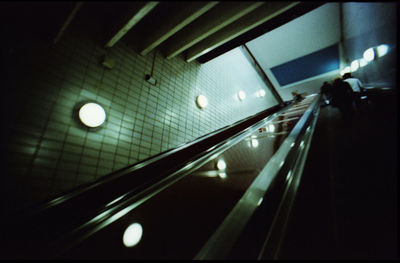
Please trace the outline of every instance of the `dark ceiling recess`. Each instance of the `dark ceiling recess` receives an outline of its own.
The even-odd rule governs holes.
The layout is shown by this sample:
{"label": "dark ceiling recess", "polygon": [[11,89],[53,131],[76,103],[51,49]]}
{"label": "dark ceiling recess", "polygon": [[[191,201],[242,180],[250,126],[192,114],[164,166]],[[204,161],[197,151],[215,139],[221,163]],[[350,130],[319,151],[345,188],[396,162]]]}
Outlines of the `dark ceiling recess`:
{"label": "dark ceiling recess", "polygon": [[254,39],[297,18],[321,6],[327,2],[301,2],[301,3],[269,20],[253,29],[248,31],[245,33],[220,46],[197,58],[198,63],[205,63],[221,55]]}
{"label": "dark ceiling recess", "polygon": [[30,3],[20,2],[0,4],[0,12],[4,13],[0,18],[6,22],[0,23],[0,27],[21,36],[26,32],[42,39],[47,43],[57,44],[62,41],[65,33],[77,31],[93,38],[95,42],[107,49],[111,49],[121,40],[144,57],[157,50],[167,59],[181,57],[188,62],[196,60],[204,62],[245,43],[323,4],[323,2],[259,1],[187,1],[183,2],[165,1],[134,1],[120,2],[37,2]]}

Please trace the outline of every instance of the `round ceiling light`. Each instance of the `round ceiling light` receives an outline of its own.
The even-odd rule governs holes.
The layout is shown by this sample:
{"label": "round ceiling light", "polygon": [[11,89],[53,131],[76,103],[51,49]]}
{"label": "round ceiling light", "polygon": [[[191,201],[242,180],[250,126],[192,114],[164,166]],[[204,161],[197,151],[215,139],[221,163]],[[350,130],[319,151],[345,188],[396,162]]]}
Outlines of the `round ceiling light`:
{"label": "round ceiling light", "polygon": [[385,44],[381,44],[383,45],[380,45],[376,48],[377,52],[377,57],[381,57],[387,54],[388,50],[389,50],[389,46]]}
{"label": "round ceiling light", "polygon": [[219,159],[221,160],[218,160],[217,165],[218,170],[225,170],[226,168],[226,164],[224,160],[223,159]]}
{"label": "round ceiling light", "polygon": [[238,93],[238,97],[240,100],[244,100],[246,97],[246,93],[243,91],[239,91]]}
{"label": "round ceiling light", "polygon": [[375,53],[373,48],[368,48],[363,54],[363,58],[368,62],[372,61],[372,59],[373,61],[375,57]]}
{"label": "round ceiling light", "polygon": [[366,66],[367,65],[367,61],[363,58],[362,57],[359,61],[359,66],[362,67]]}
{"label": "round ceiling light", "polygon": [[358,70],[359,66],[359,61],[357,60],[353,60],[355,61],[352,61],[350,68],[351,66],[351,72],[356,72],[354,71]]}
{"label": "round ceiling light", "polygon": [[143,234],[143,229],[140,223],[133,223],[126,229],[123,235],[123,244],[127,247],[132,247],[138,244],[140,241]]}
{"label": "round ceiling light", "polygon": [[208,101],[207,97],[203,95],[199,95],[198,97],[197,95],[196,102],[197,106],[200,108],[204,108],[208,105]]}
{"label": "round ceiling light", "polygon": [[79,113],[79,118],[83,124],[87,126],[92,128],[97,127],[103,124],[106,118],[106,114],[104,110],[100,105],[96,103],[91,102],[85,104],[80,108]]}

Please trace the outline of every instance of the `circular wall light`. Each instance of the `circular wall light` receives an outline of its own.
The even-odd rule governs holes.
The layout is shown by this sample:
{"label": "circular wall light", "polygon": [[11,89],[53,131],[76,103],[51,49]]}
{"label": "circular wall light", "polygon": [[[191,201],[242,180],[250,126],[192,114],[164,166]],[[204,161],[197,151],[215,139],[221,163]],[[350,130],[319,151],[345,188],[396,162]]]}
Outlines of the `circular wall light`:
{"label": "circular wall light", "polygon": [[387,54],[388,50],[389,50],[389,46],[385,44],[381,44],[383,45],[379,45],[376,49],[377,57],[381,57]]}
{"label": "circular wall light", "polygon": [[196,103],[198,107],[202,109],[203,108],[205,108],[208,104],[208,100],[206,96],[202,95],[198,95],[196,99]]}
{"label": "circular wall light", "polygon": [[251,142],[252,147],[254,148],[258,147],[259,143],[257,139],[252,139]]}
{"label": "circular wall light", "polygon": [[218,170],[225,170],[226,166],[226,164],[224,160],[223,159],[219,159],[221,160],[218,160],[217,165]]}
{"label": "circular wall light", "polygon": [[82,123],[87,126],[90,127],[95,128],[93,127],[98,127],[103,124],[106,118],[106,114],[103,108],[98,104],[93,102],[91,102],[84,104],[79,110],[79,118]]}
{"label": "circular wall light", "polygon": [[375,57],[375,53],[373,48],[368,48],[368,49],[364,51],[363,56],[364,59],[368,62],[372,61],[372,59],[373,61]]}
{"label": "circular wall light", "polygon": [[359,66],[362,67],[366,66],[368,63],[364,58],[360,58],[362,59],[359,59]]}
{"label": "circular wall light", "polygon": [[126,229],[123,235],[123,244],[127,247],[132,247],[138,244],[140,241],[143,234],[143,229],[140,223],[133,223]]}
{"label": "circular wall light", "polygon": [[246,93],[244,91],[240,91],[239,90],[238,95],[239,100],[244,100],[246,97]]}
{"label": "circular wall light", "polygon": [[264,97],[265,95],[265,90],[263,89],[261,89],[256,93],[257,97]]}
{"label": "circular wall light", "polygon": [[273,133],[275,130],[275,126],[273,124],[269,124],[266,128],[267,132],[269,132]]}
{"label": "circular wall light", "polygon": [[359,64],[358,60],[353,60],[355,61],[352,61],[350,68],[351,68],[351,72],[356,72],[354,71],[358,70],[359,66]]}

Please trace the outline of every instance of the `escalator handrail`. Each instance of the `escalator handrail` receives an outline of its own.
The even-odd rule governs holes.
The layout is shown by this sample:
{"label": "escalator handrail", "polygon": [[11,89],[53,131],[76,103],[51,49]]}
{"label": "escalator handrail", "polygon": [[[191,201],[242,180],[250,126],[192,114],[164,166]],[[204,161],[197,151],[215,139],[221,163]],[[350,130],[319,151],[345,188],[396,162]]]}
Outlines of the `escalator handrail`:
{"label": "escalator handrail", "polygon": [[195,257],[196,260],[213,259],[211,260],[221,259],[225,259],[258,206],[259,202],[264,196],[272,184],[283,165],[289,153],[292,149],[300,134],[305,128],[305,124],[309,122],[315,107],[319,107],[319,99],[318,96],[308,108],[287,137],[281,145],[279,149],[271,158],[238,202],[213,235],[209,239],[206,243],[200,250]]}
{"label": "escalator handrail", "polygon": [[[116,181],[123,179],[135,172],[145,169],[166,158],[171,158],[175,155],[185,150],[193,155],[188,157],[179,168],[183,167],[195,157],[205,150],[212,153],[216,146],[215,141],[224,142],[237,135],[238,131],[242,131],[267,118],[287,108],[287,106],[278,105],[249,117],[232,125],[222,128],[217,132],[213,132],[194,141],[158,155],[154,159],[151,158],[127,168],[113,173],[114,176],[108,176],[104,179],[47,202],[39,206],[32,209],[28,209],[18,214],[14,217],[10,217],[11,227],[24,229],[28,227],[32,218],[36,219],[31,222],[31,224],[40,224],[45,227],[52,222],[56,221],[60,225],[69,220],[74,220],[70,217],[74,216],[80,219],[80,212],[85,213],[91,203],[87,204],[74,201],[74,199],[83,200],[89,195],[95,195],[100,193],[94,190],[100,187],[104,189]],[[120,192],[118,195],[102,203],[95,209],[91,215],[87,215],[87,218],[93,218],[103,212],[105,208],[110,209],[110,203],[124,196],[127,192]],[[203,148],[197,149],[199,144],[203,144]],[[143,189],[137,189],[142,191],[150,185],[146,185]],[[65,233],[71,229],[64,229]],[[40,230],[40,226],[36,225]],[[190,148],[192,152],[188,151]],[[198,150],[197,152],[192,149]]]}

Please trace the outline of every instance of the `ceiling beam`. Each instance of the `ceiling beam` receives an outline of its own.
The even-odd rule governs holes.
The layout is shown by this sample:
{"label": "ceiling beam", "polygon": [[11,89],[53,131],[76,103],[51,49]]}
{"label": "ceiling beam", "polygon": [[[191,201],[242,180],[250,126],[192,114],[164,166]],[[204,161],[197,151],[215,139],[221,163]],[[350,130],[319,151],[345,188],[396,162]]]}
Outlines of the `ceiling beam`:
{"label": "ceiling beam", "polygon": [[177,10],[177,12],[167,19],[169,20],[164,21],[146,38],[142,40],[142,49],[138,52],[142,55],[146,55],[163,42],[171,36],[205,13],[217,4],[219,3],[215,1],[211,2],[200,2],[189,2],[184,4],[181,9]]}
{"label": "ceiling beam", "polygon": [[270,19],[284,12],[300,3],[301,2],[278,2],[272,1],[274,2],[267,2],[262,6],[249,13],[245,16],[239,19],[213,34],[199,42],[187,50],[185,56],[186,61],[190,62],[194,60],[198,57],[246,32],[256,27]]}
{"label": "ceiling beam", "polygon": [[56,37],[54,38],[53,43],[54,44],[56,44],[61,37],[64,32],[75,16],[78,11],[81,7],[83,3],[84,2],[77,2],[64,23],[60,29]]}
{"label": "ceiling beam", "polygon": [[128,10],[127,17],[126,19],[123,19],[122,26],[118,28],[116,33],[112,35],[112,37],[107,42],[105,46],[107,48],[109,48],[116,44],[126,33],[144,17],[160,2],[156,2],[152,1],[150,2],[133,2],[133,4],[132,8]]}
{"label": "ceiling beam", "polygon": [[166,54],[167,59],[173,58],[210,35],[221,29],[257,8],[265,2],[222,2],[203,15],[203,16],[187,26],[165,42]]}
{"label": "ceiling beam", "polygon": [[326,2],[314,1],[310,2],[304,1],[299,4],[276,16],[254,28],[221,45],[206,53],[197,58],[197,61],[202,64],[207,62],[224,53],[229,51],[254,39],[279,27],[327,3]]}

